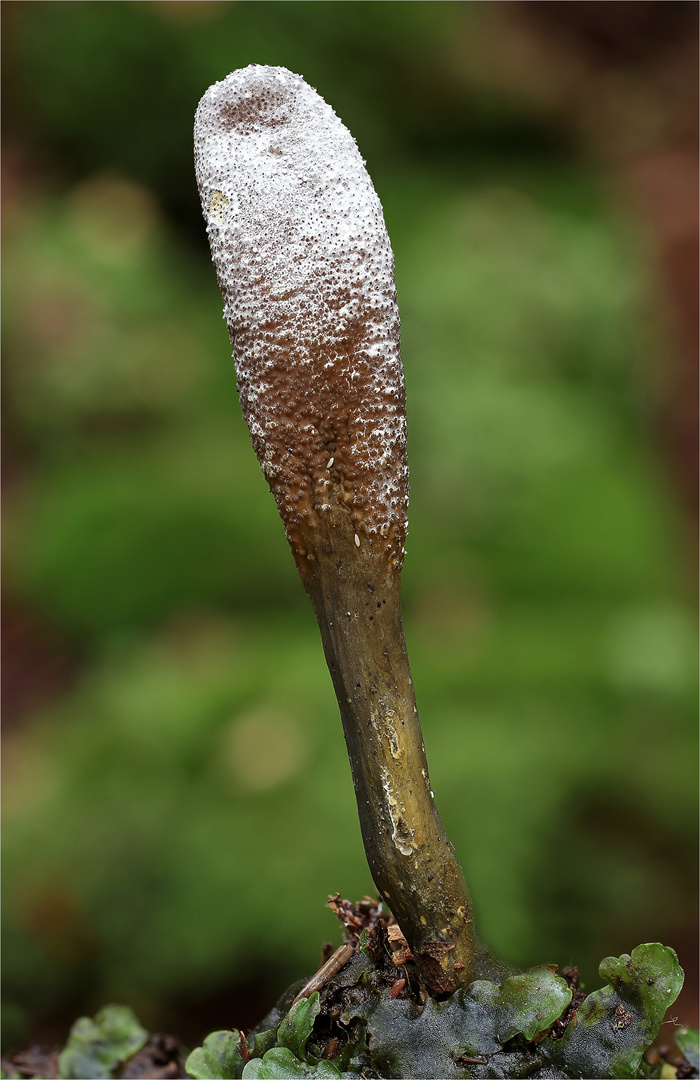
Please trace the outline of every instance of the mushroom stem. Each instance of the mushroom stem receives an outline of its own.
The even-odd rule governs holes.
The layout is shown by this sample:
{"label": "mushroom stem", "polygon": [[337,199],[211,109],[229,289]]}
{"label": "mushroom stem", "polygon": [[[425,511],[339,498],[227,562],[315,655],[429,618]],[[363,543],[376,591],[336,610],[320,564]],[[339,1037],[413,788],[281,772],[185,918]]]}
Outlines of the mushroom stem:
{"label": "mushroom stem", "polygon": [[405,397],[392,252],[379,201],[353,138],[325,101],[298,76],[285,69],[252,65],[211,86],[200,102],[195,123],[195,150],[198,184],[233,348],[241,403],[258,459],[276,500],[290,546],[316,614],[343,721],[367,857],[375,883],[398,920],[428,986],[438,995],[470,983],[474,945],[471,906],[463,876],[434,804],[403,634],[400,605],[400,576],[407,525],[408,481],[405,432]]}
{"label": "mushroom stem", "polygon": [[446,835],[434,801],[403,632],[400,601],[400,571],[363,544],[358,548],[349,514],[338,506],[320,521],[314,561],[299,567],[321,631],[325,654],[339,704],[354,783],[365,850],[373,880],[400,925],[423,976],[433,993],[444,994],[471,983],[474,948],[472,909],[467,888],[453,848]]}

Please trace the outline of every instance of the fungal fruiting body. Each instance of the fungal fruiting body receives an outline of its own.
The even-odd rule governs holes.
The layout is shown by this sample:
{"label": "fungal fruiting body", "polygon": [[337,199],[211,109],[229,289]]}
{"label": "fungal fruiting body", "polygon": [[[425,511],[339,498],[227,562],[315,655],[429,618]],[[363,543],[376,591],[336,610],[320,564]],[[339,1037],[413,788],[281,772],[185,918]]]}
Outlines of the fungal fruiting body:
{"label": "fungal fruiting body", "polygon": [[324,100],[300,77],[285,70],[254,66],[235,73],[208,89],[199,106],[196,124],[196,162],[204,212],[234,351],[240,398],[257,456],[276,499],[297,563],[315,552],[308,534],[337,498],[348,508],[358,546],[368,543],[390,553],[400,562],[406,528],[408,478],[405,454],[404,389],[392,252],[379,201],[353,138]]}
{"label": "fungal fruiting body", "polygon": [[404,386],[392,251],[380,203],[354,140],[328,104],[299,76],[281,68],[252,65],[211,86],[199,104],[195,124],[195,159],[200,196],[232,344],[241,404],[255,450],[282,517],[290,546],[317,618],[344,725],[366,852],[374,881],[394,913],[431,988],[445,993],[470,981],[473,947],[471,909],[464,880],[433,803],[401,622],[400,589],[408,506]]}

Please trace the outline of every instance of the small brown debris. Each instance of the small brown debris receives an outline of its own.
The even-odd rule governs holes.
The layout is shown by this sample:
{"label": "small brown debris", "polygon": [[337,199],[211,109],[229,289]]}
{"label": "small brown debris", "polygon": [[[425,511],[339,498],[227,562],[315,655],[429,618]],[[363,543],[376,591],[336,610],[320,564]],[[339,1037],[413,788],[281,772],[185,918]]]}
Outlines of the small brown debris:
{"label": "small brown debris", "polygon": [[398,967],[402,966],[413,958],[410,948],[398,924],[395,923],[387,927],[387,935],[389,946],[392,952],[391,958],[394,965]]}
{"label": "small brown debris", "polygon": [[[562,968],[560,973],[572,990],[572,1000],[562,1014],[551,1026],[547,1031],[540,1034],[543,1039],[547,1034],[552,1038],[557,1039],[563,1035],[567,1027],[574,1019],[586,995],[580,986],[579,973],[576,966]],[[535,1041],[540,1041],[539,1035]]]}
{"label": "small brown debris", "polygon": [[324,1052],[323,1057],[326,1059],[332,1059],[338,1052],[341,1045],[340,1040],[336,1037],[332,1037],[329,1041]]}
{"label": "small brown debris", "polygon": [[423,943],[420,953],[413,952],[413,959],[416,963],[423,978],[431,988],[433,993],[440,995],[453,993],[457,988],[457,980],[445,970],[445,955],[455,948],[455,944],[438,941],[428,941]]}
{"label": "small brown debris", "polygon": [[328,983],[349,961],[356,952],[356,943],[345,943],[338,948],[326,962],[306,984],[293,1000],[292,1005],[303,998],[309,997]]}
{"label": "small brown debris", "polygon": [[625,1029],[632,1021],[632,1017],[626,1010],[624,1005],[620,1003],[615,1010],[614,1016],[611,1025],[613,1031]]}
{"label": "small brown debris", "polygon": [[381,909],[381,904],[373,898],[366,896],[355,905],[348,900],[341,898],[340,893],[330,895],[327,905],[344,925],[346,929],[346,940],[357,939],[364,929],[370,930],[380,922],[386,921]]}
{"label": "small brown debris", "polygon": [[250,1052],[245,1035],[242,1030],[240,1033],[240,1046],[239,1053],[240,1053],[244,1063],[247,1063],[251,1059],[252,1055]]}
{"label": "small brown debris", "polygon": [[399,942],[402,948],[407,946],[406,940],[398,924],[394,923],[388,927],[387,932],[388,939],[390,943]]}
{"label": "small brown debris", "polygon": [[398,979],[393,985],[390,990],[390,997],[395,1000],[399,995],[406,985],[406,978]]}

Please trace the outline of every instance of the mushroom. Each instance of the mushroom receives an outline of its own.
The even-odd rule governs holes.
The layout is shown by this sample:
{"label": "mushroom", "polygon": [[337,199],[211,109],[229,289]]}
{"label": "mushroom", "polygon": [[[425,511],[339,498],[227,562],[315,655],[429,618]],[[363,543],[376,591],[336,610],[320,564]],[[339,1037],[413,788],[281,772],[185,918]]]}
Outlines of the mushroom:
{"label": "mushroom", "polygon": [[405,426],[405,396],[392,251],[380,203],[355,142],[332,108],[299,76],[283,68],[251,65],[212,85],[200,100],[195,122],[195,155],[198,186],[233,350],[240,400],[257,456],[276,501],[299,572],[317,618],[343,722],[366,854],[375,885],[398,921],[428,987],[437,995],[471,983],[474,948],[472,909],[464,877],[435,807],[402,627],[400,585],[407,525],[408,485]]}

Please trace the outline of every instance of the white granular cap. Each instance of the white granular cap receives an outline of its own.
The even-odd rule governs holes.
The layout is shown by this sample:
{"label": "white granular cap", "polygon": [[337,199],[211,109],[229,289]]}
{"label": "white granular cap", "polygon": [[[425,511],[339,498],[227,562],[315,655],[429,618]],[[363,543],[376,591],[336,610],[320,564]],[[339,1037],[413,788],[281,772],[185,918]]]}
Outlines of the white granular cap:
{"label": "white granular cap", "polygon": [[392,251],[379,201],[354,139],[327,103],[300,77],[283,68],[252,65],[211,86],[200,101],[195,120],[195,154],[197,181],[232,344],[240,398],[254,446],[294,547],[306,520],[322,513],[337,498],[350,508],[356,540],[363,533],[375,551],[393,552],[400,562],[406,528],[408,477],[405,449],[405,401]]}

